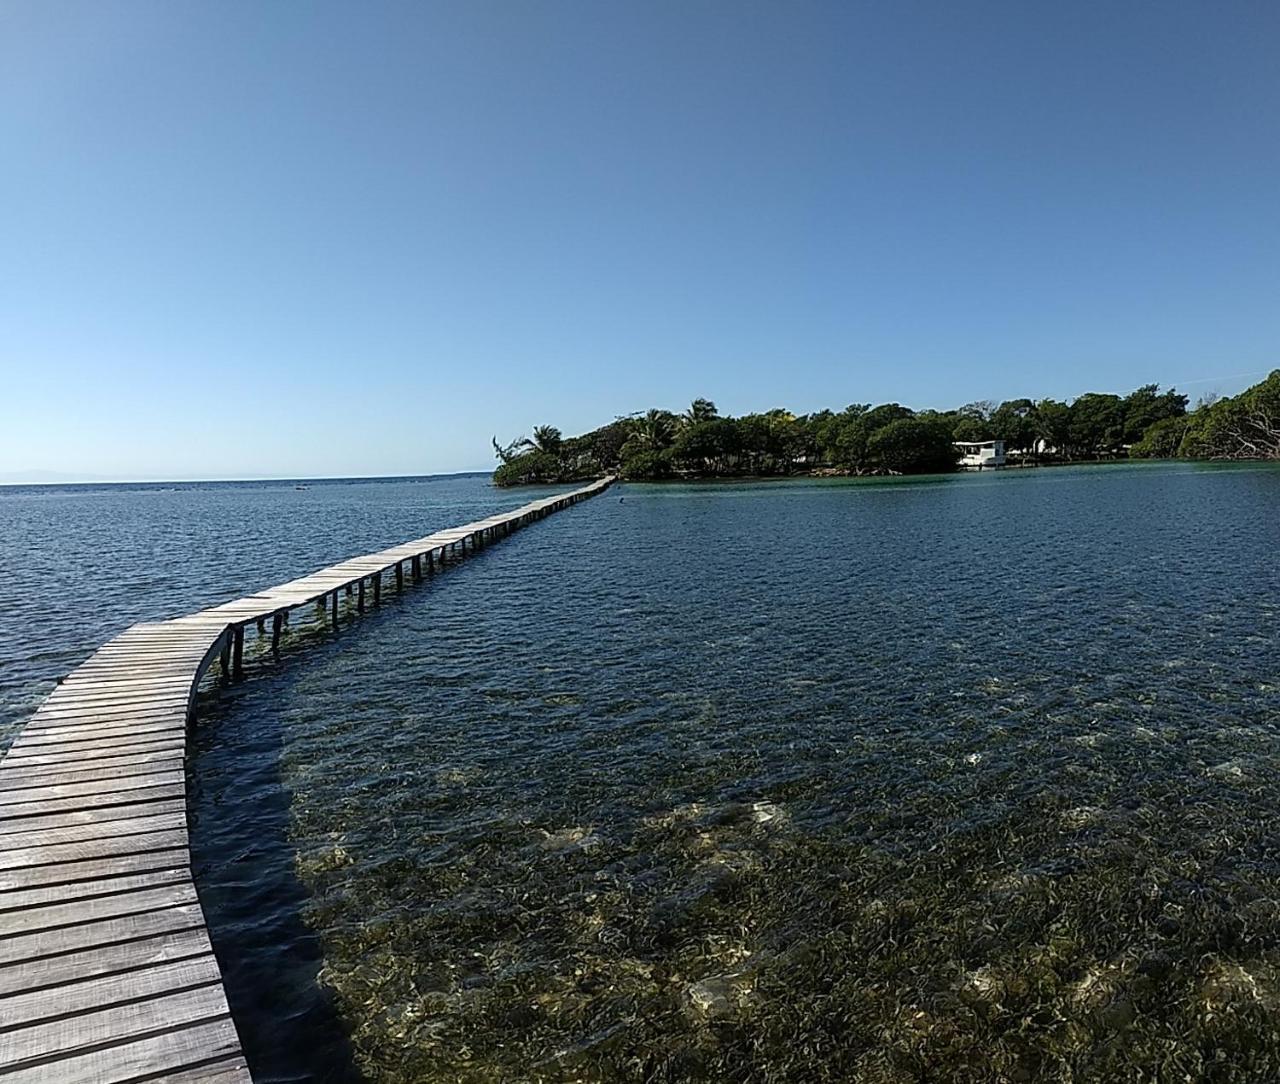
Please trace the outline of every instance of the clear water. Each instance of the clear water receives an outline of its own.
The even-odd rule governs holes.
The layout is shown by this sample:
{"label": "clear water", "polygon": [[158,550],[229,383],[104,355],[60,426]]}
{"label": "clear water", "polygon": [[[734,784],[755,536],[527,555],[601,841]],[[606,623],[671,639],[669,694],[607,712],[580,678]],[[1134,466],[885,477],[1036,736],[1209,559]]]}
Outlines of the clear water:
{"label": "clear water", "polygon": [[[297,626],[294,650],[204,704],[192,767],[198,877],[242,1034],[259,1078],[412,1081],[1261,1080],[1280,1073],[1280,469],[1147,464],[917,480],[624,487],[523,530],[334,635]],[[273,578],[422,531],[404,528],[394,496],[351,517],[379,540],[294,563]],[[273,530],[291,538],[291,492],[276,492]],[[453,483],[482,500],[507,498],[475,481]]]}
{"label": "clear water", "polygon": [[64,674],[107,640],[137,621],[176,617],[293,578],[313,569],[520,504],[527,493],[493,490],[484,474],[410,479],[59,486],[0,486],[0,695],[0,749]]}

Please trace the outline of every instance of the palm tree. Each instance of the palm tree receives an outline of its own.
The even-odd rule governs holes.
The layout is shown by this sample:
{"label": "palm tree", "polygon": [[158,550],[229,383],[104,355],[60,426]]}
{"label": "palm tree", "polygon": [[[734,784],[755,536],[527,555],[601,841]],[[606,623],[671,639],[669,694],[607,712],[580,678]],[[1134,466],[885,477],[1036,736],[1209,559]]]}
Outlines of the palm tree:
{"label": "palm tree", "polygon": [[556,427],[548,425],[534,426],[532,438],[522,438],[519,442],[519,446],[526,449],[539,451],[554,455],[559,454],[563,441],[562,431]]}
{"label": "palm tree", "polygon": [[719,415],[715,403],[705,398],[698,398],[693,401],[688,409],[681,416],[681,421],[686,425],[691,425],[716,419]]}
{"label": "palm tree", "polygon": [[637,422],[631,438],[644,450],[657,452],[666,448],[672,443],[675,427],[675,418],[669,411],[651,409]]}

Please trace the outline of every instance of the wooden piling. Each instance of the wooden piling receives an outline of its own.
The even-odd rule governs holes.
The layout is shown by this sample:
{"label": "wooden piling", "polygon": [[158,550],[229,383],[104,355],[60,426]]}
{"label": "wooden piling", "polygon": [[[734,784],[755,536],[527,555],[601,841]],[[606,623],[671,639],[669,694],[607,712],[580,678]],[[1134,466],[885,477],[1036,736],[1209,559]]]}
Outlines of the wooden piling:
{"label": "wooden piling", "polygon": [[[133,625],[59,682],[0,759],[0,819],[13,823],[0,866],[0,1081],[216,1080],[220,1084],[252,1084],[207,932],[191,869],[186,806],[186,740],[201,679],[216,662],[223,678],[242,676],[245,632],[253,624],[263,640],[270,617],[272,653],[278,653],[290,612],[313,605],[323,621],[326,599],[336,629],[340,592],[357,593],[364,611],[366,578],[373,577],[376,600],[382,574],[394,568],[401,589],[407,559],[418,581],[424,554],[430,571],[579,498],[540,502],[363,557],[353,558],[296,580],[174,620]],[[609,478],[578,492],[585,496],[608,487]]]}

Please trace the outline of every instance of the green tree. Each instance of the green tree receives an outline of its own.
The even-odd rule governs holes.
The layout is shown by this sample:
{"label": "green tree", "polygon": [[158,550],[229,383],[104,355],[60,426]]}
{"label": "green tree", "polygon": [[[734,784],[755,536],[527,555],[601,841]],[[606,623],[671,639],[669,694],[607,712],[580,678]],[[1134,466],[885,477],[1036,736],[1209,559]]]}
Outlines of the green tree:
{"label": "green tree", "polygon": [[1226,398],[1202,405],[1188,418],[1187,429],[1178,454],[1195,458],[1280,460],[1280,369],[1272,372],[1266,379],[1232,398]]}
{"label": "green tree", "polygon": [[561,481],[563,472],[560,458],[542,450],[535,449],[516,456],[500,465],[494,473],[494,484],[501,486],[548,483]]}
{"label": "green tree", "polygon": [[1124,415],[1122,401],[1119,396],[1111,394],[1085,393],[1071,403],[1068,428],[1069,444],[1075,457],[1114,454],[1124,442]]}
{"label": "green tree", "polygon": [[990,422],[978,418],[970,415],[962,415],[956,420],[952,416],[950,430],[953,440],[960,441],[981,441],[993,439],[991,435],[993,428]]}
{"label": "green tree", "polygon": [[724,418],[715,418],[705,421],[685,425],[677,435],[671,449],[673,462],[679,467],[701,473],[722,474],[731,472],[734,468],[739,448],[737,425],[734,419]]}
{"label": "green tree", "polygon": [[1064,457],[1070,457],[1070,434],[1071,412],[1067,404],[1057,400],[1045,399],[1038,402],[1035,409],[1035,424],[1037,439],[1043,440],[1055,453]]}
{"label": "green tree", "polygon": [[1038,437],[1038,421],[1035,404],[1029,399],[1024,398],[1002,402],[990,418],[992,438],[1004,441],[1006,450],[1024,453],[1033,448]]}
{"label": "green tree", "polygon": [[540,425],[534,427],[531,438],[523,438],[517,443],[521,447],[547,453],[554,456],[559,453],[563,440],[561,429],[548,425]]}
{"label": "green tree", "polygon": [[681,416],[683,423],[691,425],[711,421],[719,416],[715,403],[705,398],[696,398]]}
{"label": "green tree", "polygon": [[1185,417],[1188,398],[1171,389],[1161,395],[1157,384],[1149,384],[1136,389],[1122,401],[1123,425],[1123,441],[1130,444],[1140,441],[1152,426],[1161,421]]}
{"label": "green tree", "polygon": [[1166,417],[1155,422],[1149,426],[1141,438],[1130,446],[1129,455],[1133,458],[1172,458],[1177,457],[1188,427],[1187,417]]}
{"label": "green tree", "polygon": [[868,440],[868,453],[885,469],[903,474],[941,472],[955,469],[958,457],[948,424],[943,419],[911,417],[895,420],[875,431]]}

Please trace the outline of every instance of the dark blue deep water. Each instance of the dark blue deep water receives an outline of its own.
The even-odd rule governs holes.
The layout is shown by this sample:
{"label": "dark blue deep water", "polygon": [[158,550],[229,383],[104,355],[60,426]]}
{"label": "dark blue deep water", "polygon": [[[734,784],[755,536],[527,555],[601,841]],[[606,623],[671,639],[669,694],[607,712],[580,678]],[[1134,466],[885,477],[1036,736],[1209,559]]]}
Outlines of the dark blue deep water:
{"label": "dark blue deep water", "polygon": [[[743,1081],[1268,1080],[1280,1074],[1280,468],[1142,464],[907,480],[622,487],[523,530],[333,634],[297,622],[279,662],[254,656],[247,681],[204,698],[191,766],[198,878],[242,1036],[260,1079],[423,1081]],[[8,597],[0,646],[0,727],[22,718],[60,673],[130,620],[175,614],[529,498],[474,478],[330,485],[0,492],[0,584]]]}

